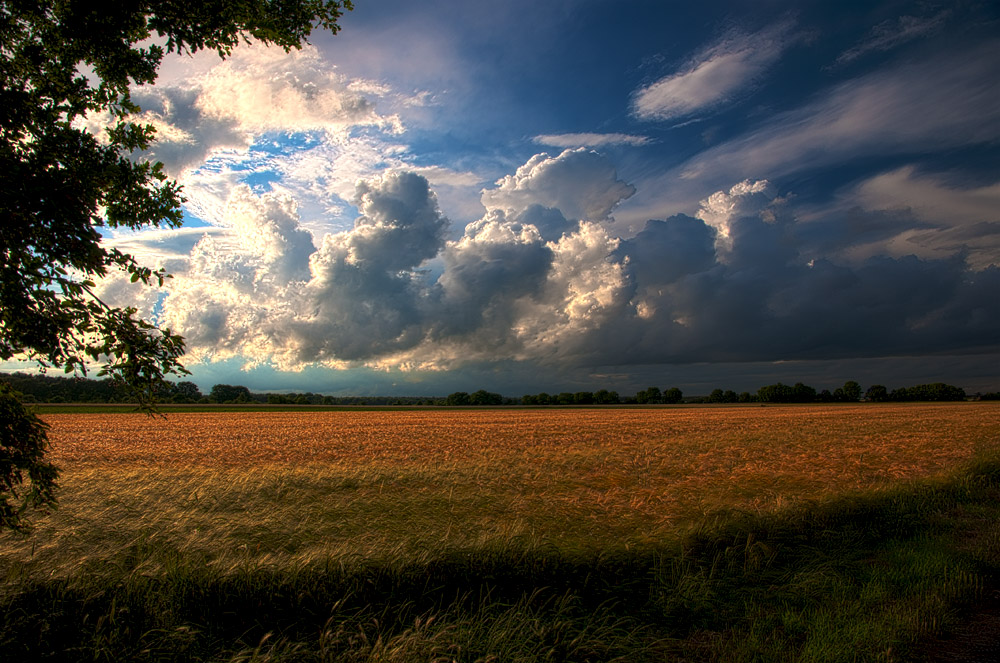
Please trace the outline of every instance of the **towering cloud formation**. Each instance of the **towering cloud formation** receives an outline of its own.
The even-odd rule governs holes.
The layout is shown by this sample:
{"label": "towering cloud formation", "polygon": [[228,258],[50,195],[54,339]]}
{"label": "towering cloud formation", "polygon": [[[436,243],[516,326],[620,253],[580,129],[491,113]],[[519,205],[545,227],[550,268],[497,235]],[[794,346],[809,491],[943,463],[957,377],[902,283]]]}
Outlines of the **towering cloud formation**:
{"label": "towering cloud formation", "polygon": [[[774,187],[766,180],[752,182],[746,180],[735,185],[727,192],[720,191],[713,194],[701,202],[698,217],[716,230],[716,246],[720,260],[725,261],[733,248],[733,239],[734,225],[744,218],[755,216],[768,209],[775,196]],[[774,212],[769,212],[765,218],[774,221]]]}
{"label": "towering cloud formation", "polygon": [[359,183],[355,203],[361,213],[352,231],[326,236],[319,250],[310,260],[312,279],[307,286],[305,306],[292,325],[297,361],[357,360],[412,347],[422,340],[427,322],[426,281],[418,268],[443,248],[446,223],[425,178],[411,173],[390,173],[372,181]]}
{"label": "towering cloud formation", "polygon": [[[705,198],[697,215],[650,221],[633,238],[614,237],[605,222],[616,203],[633,192],[602,156],[577,149],[555,157],[539,155],[482,195],[488,211],[453,241],[426,178],[413,173],[393,171],[358,182],[353,201],[360,213],[351,229],[316,239],[300,227],[294,202],[278,193],[254,194],[247,186],[234,190],[224,211],[224,229],[198,241],[161,303],[160,319],[187,337],[193,356],[208,359],[235,357],[293,370],[309,365],[444,368],[475,360],[526,360],[551,366],[825,358],[967,349],[995,344],[1000,328],[998,255],[988,265],[970,268],[961,249],[926,257],[857,254],[849,238],[836,234],[843,220],[799,222],[788,201],[767,181],[745,181]],[[914,226],[899,221],[886,232],[897,234]]]}

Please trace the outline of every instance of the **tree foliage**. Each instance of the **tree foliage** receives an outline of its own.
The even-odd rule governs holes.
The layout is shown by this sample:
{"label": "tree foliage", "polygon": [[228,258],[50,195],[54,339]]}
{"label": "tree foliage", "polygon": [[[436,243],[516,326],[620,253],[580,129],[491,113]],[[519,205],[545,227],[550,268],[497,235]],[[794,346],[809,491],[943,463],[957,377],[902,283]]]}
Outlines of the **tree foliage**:
{"label": "tree foliage", "polygon": [[252,402],[250,390],[247,387],[238,385],[216,384],[212,388],[208,397],[209,400],[216,403],[248,403]]}
{"label": "tree foliage", "polygon": [[658,387],[652,386],[644,390],[637,392],[636,397],[637,402],[641,404],[657,404],[662,402],[662,392]]}
{"label": "tree foliage", "polygon": [[758,390],[757,397],[759,401],[767,403],[809,403],[817,400],[817,394],[814,388],[799,382],[791,387],[780,382],[771,385],[766,385]]}
{"label": "tree foliage", "polygon": [[26,409],[9,385],[0,382],[0,530],[7,529],[23,531],[30,527],[24,515],[28,509],[54,505],[57,473],[56,468],[43,459],[47,444],[46,431],[47,425]]}
{"label": "tree foliage", "polygon": [[488,391],[484,389],[481,389],[469,395],[469,401],[471,405],[483,406],[488,405],[499,405],[503,403],[503,398],[501,394]]}
{"label": "tree foliage", "polygon": [[866,399],[871,402],[883,402],[889,400],[889,393],[884,385],[875,384],[870,386],[866,391]]}
{"label": "tree foliage", "polygon": [[[301,47],[315,27],[337,32],[337,20],[350,3],[321,0],[202,0],[125,0],[117,3],[86,0],[0,0],[0,248],[0,360],[25,359],[68,372],[85,372],[91,363],[126,388],[141,406],[150,408],[169,373],[182,374],[183,338],[142,319],[134,308],[118,308],[104,303],[96,293],[96,281],[119,269],[135,282],[162,284],[167,275],[139,264],[132,256],[101,244],[103,230],[180,226],[181,188],[165,176],[162,165],[141,158],[154,139],[154,128],[135,120],[140,109],[131,101],[130,87],[152,84],[165,53],[192,53],[209,48],[225,58],[240,42],[253,40],[289,49]],[[19,411],[7,410],[3,429],[30,436]],[[0,476],[17,477],[7,456],[3,456]],[[0,489],[5,500],[13,488],[4,484]],[[102,132],[89,129],[95,122],[106,125]],[[44,440],[44,429],[33,429],[35,438]]]}
{"label": "tree foliage", "polygon": [[966,398],[965,390],[955,386],[938,382],[895,389],[889,394],[889,400],[896,401],[960,401]]}

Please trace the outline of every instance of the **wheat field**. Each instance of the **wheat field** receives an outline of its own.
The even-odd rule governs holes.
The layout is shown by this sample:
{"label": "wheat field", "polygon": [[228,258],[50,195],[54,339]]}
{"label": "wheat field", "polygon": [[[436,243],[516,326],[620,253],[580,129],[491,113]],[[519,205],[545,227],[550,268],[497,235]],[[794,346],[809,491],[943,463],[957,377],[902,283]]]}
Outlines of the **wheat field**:
{"label": "wheat field", "polygon": [[196,413],[172,412],[156,419],[139,414],[48,414],[52,459],[62,470],[59,509],[40,519],[31,541],[0,540],[0,558],[66,575],[84,564],[118,557],[142,540],[160,543],[224,569],[251,563],[284,566],[427,558],[446,550],[477,549],[492,545],[591,550],[637,546],[660,541],[719,511],[764,512],[802,502],[937,475],[1000,446],[1000,403],[949,404],[608,408]]}
{"label": "wheat field", "polygon": [[999,567],[1000,403],[786,406],[214,412],[169,411],[164,419],[130,414],[49,414],[52,459],[62,469],[59,509],[39,517],[30,537],[0,534],[0,601],[9,621],[0,628],[0,646],[24,656],[56,660],[367,661],[720,660],[901,661],[956,624],[956,610],[980,601]]}

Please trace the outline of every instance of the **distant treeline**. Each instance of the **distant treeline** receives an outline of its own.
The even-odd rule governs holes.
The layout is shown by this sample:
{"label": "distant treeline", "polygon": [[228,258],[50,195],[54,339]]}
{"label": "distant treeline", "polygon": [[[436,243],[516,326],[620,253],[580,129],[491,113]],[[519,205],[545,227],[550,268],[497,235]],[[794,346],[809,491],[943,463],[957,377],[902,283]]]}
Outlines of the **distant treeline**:
{"label": "distant treeline", "polygon": [[[716,389],[706,396],[686,397],[679,388],[650,387],[630,396],[620,396],[618,392],[607,390],[528,394],[515,399],[485,390],[473,392],[455,392],[445,397],[372,396],[332,396],[313,393],[255,393],[244,386],[220,384],[214,385],[208,394],[203,394],[194,382],[168,383],[168,388],[158,395],[160,401],[166,403],[191,403],[309,405],[427,405],[454,406],[660,404],[695,403],[810,403],[853,402],[956,401],[968,398],[963,389],[943,383],[925,384],[888,390],[884,385],[873,385],[864,390],[858,382],[850,381],[832,391],[825,389],[819,391],[800,382],[793,385],[778,383],[761,387],[755,393]],[[7,382],[29,402],[56,403],[129,403],[128,393],[111,380],[95,380],[78,377],[57,377],[36,374],[14,373],[0,376],[0,380]],[[973,400],[1000,400],[1000,392],[972,395]]]}
{"label": "distant treeline", "polygon": [[[528,405],[563,404],[616,404],[737,403],[808,403],[857,402],[864,400],[875,402],[934,401],[954,401],[967,399],[964,389],[942,383],[925,384],[888,391],[884,385],[873,385],[864,391],[856,381],[849,381],[832,392],[826,389],[818,392],[814,388],[800,382],[793,385],[786,385],[780,382],[762,387],[754,393],[745,391],[740,393],[731,390],[715,389],[708,396],[685,397],[679,388],[674,387],[663,390],[657,387],[650,387],[630,397],[620,398],[616,391],[563,393],[553,396],[545,393],[523,396],[520,403]],[[980,400],[1000,400],[1000,393],[976,394]]]}
{"label": "distant treeline", "polygon": [[[203,394],[195,383],[188,381],[168,384],[168,388],[156,395],[161,403],[196,404],[286,404],[309,405],[415,405],[444,404],[444,399],[421,397],[359,396],[335,397],[312,393],[299,393],[285,394],[252,392],[245,386],[220,384],[214,385],[208,394]],[[128,403],[132,400],[127,391],[110,380],[96,380],[79,377],[69,377],[19,373],[0,375],[0,381],[7,382],[17,391],[21,393],[26,402],[53,403]]]}

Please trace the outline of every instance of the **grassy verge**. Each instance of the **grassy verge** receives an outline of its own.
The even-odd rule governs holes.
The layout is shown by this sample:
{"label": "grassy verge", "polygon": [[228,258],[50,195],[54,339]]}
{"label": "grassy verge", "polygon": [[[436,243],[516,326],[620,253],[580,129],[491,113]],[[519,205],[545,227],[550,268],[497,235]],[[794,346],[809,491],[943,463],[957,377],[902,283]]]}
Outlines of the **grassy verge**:
{"label": "grassy verge", "polygon": [[2,568],[0,648],[10,660],[263,661],[715,661],[911,661],[923,639],[940,635],[956,623],[960,609],[978,600],[1000,572],[1000,460],[983,460],[947,477],[810,502],[762,514],[721,511],[693,524],[689,531],[655,545],[564,548],[521,536],[436,547],[419,556],[411,552],[353,560],[315,556],[277,565],[258,555],[234,553],[221,565],[150,529],[107,556],[91,556],[64,573],[47,573],[43,550],[26,559],[5,558]]}

